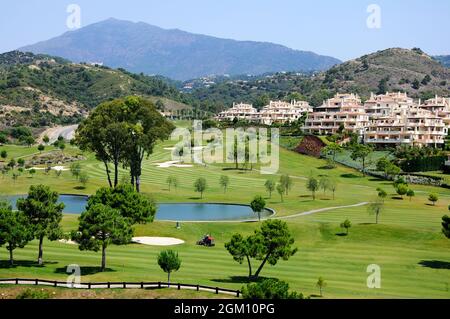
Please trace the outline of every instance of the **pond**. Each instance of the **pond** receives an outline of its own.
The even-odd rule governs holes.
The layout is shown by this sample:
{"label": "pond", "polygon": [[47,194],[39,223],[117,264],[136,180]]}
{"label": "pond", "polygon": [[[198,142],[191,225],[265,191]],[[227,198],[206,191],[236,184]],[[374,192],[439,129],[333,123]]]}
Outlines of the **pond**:
{"label": "pond", "polygon": [[[255,219],[257,216],[250,207],[245,205],[229,204],[203,203],[159,203],[155,218],[156,220],[179,221],[222,221]],[[81,214],[85,209],[87,198],[86,196],[66,195],[60,195],[60,202],[65,203],[65,208],[63,212],[67,214]],[[25,197],[25,195],[15,195],[13,196],[0,196],[3,199],[9,200],[12,204],[14,209],[16,209],[16,199]],[[267,217],[273,214],[273,210],[267,209],[261,213],[261,218]]]}

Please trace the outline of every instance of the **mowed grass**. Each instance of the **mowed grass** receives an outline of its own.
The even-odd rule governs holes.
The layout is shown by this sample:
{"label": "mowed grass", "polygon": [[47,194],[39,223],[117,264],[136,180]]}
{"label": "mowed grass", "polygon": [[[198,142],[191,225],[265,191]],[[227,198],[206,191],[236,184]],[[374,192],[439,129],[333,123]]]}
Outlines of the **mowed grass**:
{"label": "mowed grass", "polygon": [[[282,149],[280,153],[280,167],[278,175],[269,176],[260,174],[257,167],[252,171],[227,170],[234,164],[213,164],[206,167],[194,164],[193,168],[158,168],[155,164],[170,160],[170,151],[166,149],[175,143],[167,141],[156,146],[154,153],[143,164],[142,191],[160,202],[228,202],[248,204],[256,193],[265,196],[269,207],[274,208],[280,217],[308,211],[312,209],[350,205],[375,199],[377,187],[383,187],[389,194],[378,225],[374,225],[375,217],[369,214],[366,206],[336,209],[285,220],[295,237],[299,251],[288,261],[281,261],[275,266],[266,265],[261,276],[278,278],[288,281],[292,288],[307,295],[319,293],[315,283],[320,275],[328,282],[323,294],[327,298],[450,298],[450,241],[442,235],[440,221],[450,203],[450,191],[442,188],[412,185],[417,195],[412,199],[396,199],[391,183],[367,177],[362,177],[360,172],[341,166],[331,170],[323,169],[325,162]],[[136,281],[166,280],[166,276],[156,263],[156,255],[165,248],[139,245],[111,246],[107,252],[107,272],[98,272],[100,253],[81,251],[74,245],[46,241],[44,247],[45,267],[37,267],[34,263],[37,256],[37,244],[34,240],[25,248],[15,250],[17,266],[12,268],[6,267],[7,251],[3,248],[0,252],[0,277],[35,277],[65,280],[67,264],[77,264],[82,267],[83,281],[125,280]],[[175,229],[175,223],[156,221],[150,224],[135,226],[136,236],[169,236],[183,239],[187,243],[170,248],[178,251],[182,260],[182,268],[172,276],[174,281],[240,289],[245,282],[248,267],[235,263],[224,247],[224,243],[236,232],[250,235],[260,223],[182,223],[181,229]],[[25,193],[31,184],[45,183],[62,193],[79,193],[92,194],[99,186],[106,186],[103,164],[96,161],[91,154],[86,154],[87,160],[80,163],[91,177],[86,189],[80,191],[78,182],[65,172],[59,177],[38,172],[33,178],[22,176],[14,183],[10,176],[0,177],[0,194]],[[318,192],[314,202],[305,186],[306,177],[325,175],[338,179],[338,188],[334,201],[329,193]],[[280,173],[293,176],[294,186],[282,203],[276,192],[269,199],[263,183],[268,177],[278,181]],[[366,271],[369,264],[378,264],[381,268],[381,289],[368,289],[366,282],[369,275]],[[205,177],[209,186],[201,201],[193,190],[193,183],[197,177]],[[196,246],[194,242],[207,232],[216,237],[216,247],[208,248]],[[63,220],[64,230],[68,231],[77,227],[77,216],[66,215]],[[177,190],[167,191],[166,178],[170,175],[176,176],[180,182]],[[353,222],[348,236],[340,236],[341,231],[339,224],[347,218]],[[225,194],[219,184],[220,175],[230,176],[230,189]],[[439,194],[439,200],[435,206],[428,205],[427,196],[432,192]],[[68,147],[68,152],[79,152],[74,148]],[[124,170],[120,178],[128,178]]]}

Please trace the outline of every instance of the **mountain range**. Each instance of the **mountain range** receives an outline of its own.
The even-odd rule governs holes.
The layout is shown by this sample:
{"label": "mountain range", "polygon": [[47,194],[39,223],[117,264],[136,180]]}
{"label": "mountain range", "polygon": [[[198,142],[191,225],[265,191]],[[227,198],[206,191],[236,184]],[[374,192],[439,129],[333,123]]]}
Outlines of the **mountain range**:
{"label": "mountain range", "polygon": [[75,62],[91,62],[102,63],[114,68],[123,68],[136,73],[155,74],[165,76],[177,80],[185,80],[212,75],[234,75],[249,74],[256,75],[268,72],[295,71],[303,72],[320,71],[327,69],[341,61],[332,57],[319,55],[312,52],[295,50],[276,44],[266,42],[244,41],[239,41],[185,32],[177,29],[165,29],[142,22],[137,23],[114,19],[110,19],[92,24],[74,31],[70,31],[52,39],[20,48],[19,50],[25,52],[41,53],[65,58]]}

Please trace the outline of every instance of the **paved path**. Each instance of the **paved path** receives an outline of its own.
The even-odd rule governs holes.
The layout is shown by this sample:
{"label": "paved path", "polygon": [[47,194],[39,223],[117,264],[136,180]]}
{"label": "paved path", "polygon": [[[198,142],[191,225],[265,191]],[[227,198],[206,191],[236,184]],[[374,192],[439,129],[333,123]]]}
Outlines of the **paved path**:
{"label": "paved path", "polygon": [[362,202],[355,204],[342,206],[330,207],[313,210],[308,211],[295,214],[287,216],[275,217],[278,219],[287,219],[292,218],[309,215],[316,213],[333,210],[345,208],[349,208],[363,206],[369,204],[369,202]]}

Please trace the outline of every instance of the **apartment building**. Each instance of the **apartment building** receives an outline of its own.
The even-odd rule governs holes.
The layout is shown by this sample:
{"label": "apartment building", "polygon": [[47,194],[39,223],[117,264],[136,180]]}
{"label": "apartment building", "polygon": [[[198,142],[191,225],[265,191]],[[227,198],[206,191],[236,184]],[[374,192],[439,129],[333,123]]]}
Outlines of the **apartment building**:
{"label": "apartment building", "polygon": [[402,109],[407,109],[414,104],[414,100],[412,98],[408,97],[406,93],[398,92],[393,93],[388,92],[384,94],[376,95],[372,93],[370,97],[364,104],[365,111],[370,117],[381,116],[387,116]]}
{"label": "apartment building", "polygon": [[439,97],[436,95],[435,97],[427,100],[425,100],[423,104],[419,102],[419,104],[420,108],[434,112],[441,118],[442,118],[447,127],[450,127],[450,98]]}
{"label": "apartment building", "polygon": [[240,120],[254,121],[258,121],[259,119],[259,113],[251,104],[239,103],[240,104],[233,103],[232,109],[231,107],[230,109],[220,112],[216,118],[218,120],[228,120],[232,121],[235,117],[236,118]]}
{"label": "apartment building", "polygon": [[382,146],[390,146],[406,144],[417,146],[431,146],[436,147],[444,143],[447,132],[447,127],[442,119],[434,112],[420,108],[417,104],[404,109],[398,110],[393,112],[389,115],[381,115],[371,118],[364,133],[364,143]]}
{"label": "apartment building", "polygon": [[297,120],[305,113],[312,111],[312,107],[306,101],[294,101],[289,102],[279,101],[272,101],[260,111],[256,110],[252,105],[240,103],[241,104],[233,104],[233,107],[220,113],[216,118],[218,120],[232,120],[236,118],[256,122],[268,125],[275,123],[289,123]]}
{"label": "apartment building", "polygon": [[314,111],[307,101],[298,101],[294,100],[289,103],[282,101],[270,101],[269,105],[265,106],[259,113],[259,122],[263,124],[270,125],[274,123],[289,123],[294,122],[301,118],[304,113],[308,113]]}
{"label": "apartment building", "polygon": [[368,123],[369,119],[362,104],[359,96],[355,94],[336,94],[334,97],[323,102],[321,106],[315,108],[313,112],[308,114],[308,117],[303,128],[304,132],[312,134],[327,135],[336,134],[342,128],[348,131],[363,135],[364,130]]}

